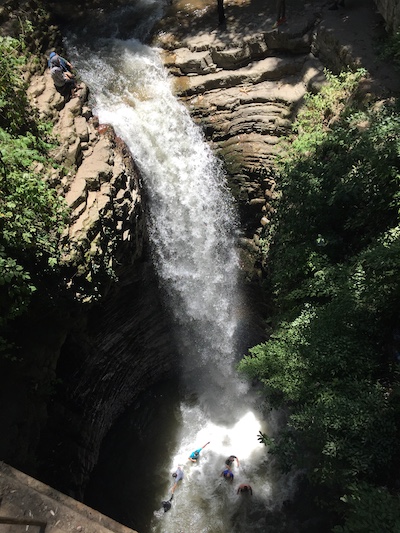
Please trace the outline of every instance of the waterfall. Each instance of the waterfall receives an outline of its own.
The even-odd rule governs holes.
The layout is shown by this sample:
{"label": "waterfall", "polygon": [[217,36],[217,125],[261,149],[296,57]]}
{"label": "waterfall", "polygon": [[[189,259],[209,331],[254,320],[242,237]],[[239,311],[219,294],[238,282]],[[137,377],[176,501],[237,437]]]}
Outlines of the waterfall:
{"label": "waterfall", "polygon": [[[193,123],[187,110],[173,95],[168,77],[157,51],[133,38],[123,40],[112,37],[104,37],[95,42],[74,44],[72,38],[68,44],[69,52],[82,78],[90,86],[96,113],[102,123],[110,123],[129,147],[141,171],[148,199],[148,225],[153,257],[166,303],[176,325],[174,333],[179,354],[182,387],[179,417],[181,421],[178,450],[165,449],[165,470],[168,481],[160,488],[159,500],[169,498],[168,490],[174,484],[171,474],[179,464],[183,466],[185,477],[176,491],[170,513],[155,509],[148,529],[155,533],[221,533],[265,531],[265,511],[273,507],[272,486],[267,477],[267,458],[265,447],[257,441],[258,430],[264,429],[255,401],[246,383],[236,375],[235,364],[242,354],[238,353],[236,334],[240,301],[238,282],[239,263],[235,245],[237,218],[233,200],[227,188],[223,168],[205,141],[199,127]],[[221,477],[226,457],[232,454],[238,456],[241,466],[232,468],[235,476],[233,484]],[[254,496],[246,498],[236,493],[237,485],[250,481]],[[209,441],[209,445],[202,451],[197,465],[188,461],[189,453]]]}

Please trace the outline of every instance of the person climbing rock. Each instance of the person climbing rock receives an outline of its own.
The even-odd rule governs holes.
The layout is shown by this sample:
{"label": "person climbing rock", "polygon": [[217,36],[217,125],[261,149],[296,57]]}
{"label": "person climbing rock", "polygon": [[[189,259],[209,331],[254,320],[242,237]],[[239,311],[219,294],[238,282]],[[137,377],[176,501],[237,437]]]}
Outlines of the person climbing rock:
{"label": "person climbing rock", "polygon": [[81,87],[77,85],[75,77],[72,73],[67,70],[65,71],[61,66],[61,62],[58,56],[52,59],[52,65],[50,71],[51,76],[55,87],[58,92],[63,96],[66,102],[67,102],[73,97],[77,96],[77,90],[81,88]]}
{"label": "person climbing rock", "polygon": [[188,459],[192,462],[196,463],[199,457],[200,453],[210,442],[208,442],[200,448],[196,450],[191,453]]}
{"label": "person climbing rock", "polygon": [[53,51],[53,52],[50,53],[48,61],[48,66],[50,69],[56,64],[60,66],[64,72],[68,71],[72,73],[74,67],[73,66],[70,62]]}

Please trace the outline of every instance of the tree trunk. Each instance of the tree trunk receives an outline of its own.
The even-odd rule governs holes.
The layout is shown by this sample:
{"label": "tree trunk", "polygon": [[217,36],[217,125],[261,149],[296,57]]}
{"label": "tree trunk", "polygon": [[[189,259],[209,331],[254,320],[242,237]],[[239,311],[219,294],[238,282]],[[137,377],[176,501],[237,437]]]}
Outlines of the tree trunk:
{"label": "tree trunk", "polygon": [[218,13],[219,25],[221,25],[225,23],[225,17],[223,0],[217,0],[218,6]]}

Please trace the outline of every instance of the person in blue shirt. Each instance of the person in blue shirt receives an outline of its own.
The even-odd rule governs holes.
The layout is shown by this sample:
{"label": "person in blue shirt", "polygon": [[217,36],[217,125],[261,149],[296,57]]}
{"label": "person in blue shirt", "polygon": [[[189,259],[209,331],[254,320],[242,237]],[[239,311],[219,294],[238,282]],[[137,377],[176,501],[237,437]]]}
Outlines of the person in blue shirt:
{"label": "person in blue shirt", "polygon": [[234,475],[232,471],[228,466],[221,474],[221,476],[222,476],[229,481],[233,481],[234,477]]}
{"label": "person in blue shirt", "polygon": [[50,73],[56,90],[63,96],[67,103],[72,97],[78,96],[77,91],[81,87],[77,85],[76,77],[72,72],[73,65],[54,52],[51,52],[49,56],[48,63],[50,69]]}
{"label": "person in blue shirt", "polygon": [[48,66],[50,69],[56,65],[60,67],[64,72],[72,72],[73,68],[73,65],[68,61],[64,58],[60,56],[55,52],[51,52],[49,56],[48,62]]}
{"label": "person in blue shirt", "polygon": [[201,451],[210,443],[208,442],[200,448],[196,450],[191,453],[188,459],[192,462],[196,463]]}
{"label": "person in blue shirt", "polygon": [[51,77],[53,81],[54,85],[56,89],[64,98],[67,103],[72,97],[78,96],[77,92],[81,87],[77,85],[76,81],[75,76],[68,71],[64,71],[61,67],[60,62],[57,58],[57,61],[53,65],[50,70]]}

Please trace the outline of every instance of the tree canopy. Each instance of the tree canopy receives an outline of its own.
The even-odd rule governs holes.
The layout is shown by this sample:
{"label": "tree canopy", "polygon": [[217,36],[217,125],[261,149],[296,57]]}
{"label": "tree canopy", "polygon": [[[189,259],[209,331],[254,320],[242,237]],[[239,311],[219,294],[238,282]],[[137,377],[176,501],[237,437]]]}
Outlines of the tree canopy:
{"label": "tree canopy", "polygon": [[266,396],[273,405],[288,410],[287,425],[275,436],[261,435],[270,452],[277,455],[284,469],[304,469],[309,482],[323,490],[323,504],[333,509],[337,520],[336,532],[398,531],[400,522],[396,477],[400,454],[400,407],[399,403],[400,337],[400,232],[399,219],[400,197],[400,119],[398,102],[389,101],[364,107],[359,102],[357,90],[363,71],[335,76],[328,74],[328,82],[318,95],[309,95],[295,125],[295,136],[278,168],[279,196],[275,203],[275,215],[264,235],[265,288],[271,293],[274,303],[272,335],[267,342],[253,348],[240,364],[240,369],[263,384]]}

